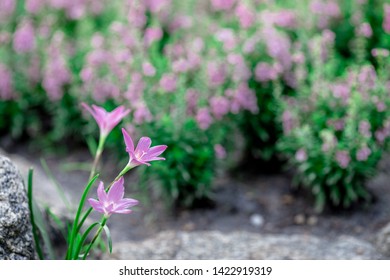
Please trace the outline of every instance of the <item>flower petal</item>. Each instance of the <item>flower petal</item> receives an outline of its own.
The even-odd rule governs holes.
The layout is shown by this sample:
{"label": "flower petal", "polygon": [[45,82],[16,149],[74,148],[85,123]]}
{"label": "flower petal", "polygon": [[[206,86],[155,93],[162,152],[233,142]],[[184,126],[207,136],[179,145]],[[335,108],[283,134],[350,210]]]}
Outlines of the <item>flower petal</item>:
{"label": "flower petal", "polygon": [[99,187],[98,185],[97,193],[99,201],[103,203],[107,201],[107,194],[106,194],[103,182],[100,182]]}
{"label": "flower petal", "polygon": [[126,151],[129,152],[134,152],[134,144],[131,137],[130,136],[124,128],[122,128],[122,132],[124,139],[124,140],[126,147]]}
{"label": "flower petal", "polygon": [[89,197],[88,201],[93,209],[98,212],[103,213],[105,212],[103,207],[102,203],[94,199],[90,198]]}
{"label": "flower petal", "polygon": [[135,206],[139,204],[139,201],[131,198],[125,198],[121,200],[117,203],[116,202],[116,207],[119,208],[127,208]]}
{"label": "flower petal", "polygon": [[136,148],[135,153],[137,155],[141,155],[148,152],[149,149],[151,144],[151,139],[148,137],[141,137],[141,138],[138,143]]}
{"label": "flower petal", "polygon": [[151,148],[150,148],[147,154],[144,158],[144,159],[149,158],[153,158],[158,156],[164,152],[167,148],[167,146],[165,145],[157,145],[159,146],[155,146]]}
{"label": "flower petal", "polygon": [[121,214],[128,214],[132,213],[132,210],[128,209],[122,209],[114,211],[114,213]]}
{"label": "flower petal", "polygon": [[112,186],[108,192],[108,194],[107,196],[109,201],[115,203],[119,202],[123,197],[124,195],[124,178],[122,177],[120,177],[120,179],[114,182]]}

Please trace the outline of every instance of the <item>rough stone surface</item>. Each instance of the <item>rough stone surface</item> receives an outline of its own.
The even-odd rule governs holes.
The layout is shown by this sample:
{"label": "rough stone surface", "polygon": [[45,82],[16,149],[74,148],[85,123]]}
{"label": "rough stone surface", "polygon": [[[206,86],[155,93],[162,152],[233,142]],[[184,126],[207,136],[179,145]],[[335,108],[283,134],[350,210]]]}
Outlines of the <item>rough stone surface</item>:
{"label": "rough stone surface", "polygon": [[29,213],[27,196],[21,175],[13,163],[7,158],[0,155],[0,259],[7,260],[12,260],[33,259],[35,254],[33,244],[32,230]]}
{"label": "rough stone surface", "polygon": [[227,234],[216,231],[192,232],[182,232],[166,231],[159,234],[155,237],[141,242],[125,242],[114,245],[114,255],[109,256],[109,258],[116,259],[231,259],[271,259],[282,260],[286,259],[303,260],[309,260],[344,259],[348,260],[357,259],[382,259],[383,257],[370,243],[348,236],[341,236],[336,239],[328,239],[320,238],[310,235],[265,235],[240,231]]}
{"label": "rough stone surface", "polygon": [[377,235],[376,242],[377,247],[384,255],[389,256],[390,256],[390,223],[389,223],[381,229]]}

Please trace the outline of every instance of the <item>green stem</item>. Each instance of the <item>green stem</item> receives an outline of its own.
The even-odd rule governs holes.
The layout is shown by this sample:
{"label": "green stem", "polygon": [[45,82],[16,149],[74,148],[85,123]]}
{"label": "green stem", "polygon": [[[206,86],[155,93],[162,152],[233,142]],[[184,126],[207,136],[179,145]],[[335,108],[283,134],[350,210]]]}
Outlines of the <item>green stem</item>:
{"label": "green stem", "polygon": [[102,223],[101,221],[100,226],[93,238],[84,254],[83,259],[84,261],[88,255],[89,252],[96,241],[97,239],[100,235],[108,219],[108,217],[107,216],[103,216]]}
{"label": "green stem", "polygon": [[89,180],[91,180],[93,176],[94,176],[96,172],[97,166],[101,157],[104,147],[104,142],[105,144],[106,137],[104,137],[100,136],[99,141],[98,147],[96,152],[92,167],[90,173]]}
{"label": "green stem", "polygon": [[78,226],[81,213],[82,209],[83,209],[86,198],[93,184],[96,180],[98,178],[99,174],[96,175],[90,180],[85,189],[82,195],[76,215],[72,226],[71,233],[69,240],[68,251],[67,249],[66,259],[70,259],[71,258],[73,254],[74,244],[77,235],[81,227]]}

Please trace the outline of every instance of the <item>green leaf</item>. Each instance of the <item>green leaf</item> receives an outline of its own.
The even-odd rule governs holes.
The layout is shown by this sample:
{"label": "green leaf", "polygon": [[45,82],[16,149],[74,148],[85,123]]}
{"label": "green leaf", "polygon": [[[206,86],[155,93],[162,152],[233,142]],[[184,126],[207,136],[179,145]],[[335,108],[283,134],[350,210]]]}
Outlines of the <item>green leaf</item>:
{"label": "green leaf", "polygon": [[111,236],[110,231],[107,225],[103,225],[105,226],[103,228],[105,232],[107,237],[107,241],[109,248],[110,255],[112,252],[112,240]]}

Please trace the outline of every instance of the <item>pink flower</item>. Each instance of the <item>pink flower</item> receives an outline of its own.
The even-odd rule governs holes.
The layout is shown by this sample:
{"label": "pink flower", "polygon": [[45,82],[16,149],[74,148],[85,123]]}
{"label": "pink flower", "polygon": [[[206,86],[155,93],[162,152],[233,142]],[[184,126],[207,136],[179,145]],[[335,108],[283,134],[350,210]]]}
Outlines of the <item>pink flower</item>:
{"label": "pink flower", "polygon": [[368,138],[371,137],[371,126],[369,122],[364,120],[359,123],[359,133],[363,136]]}
{"label": "pink flower", "polygon": [[386,33],[390,34],[390,4],[384,4],[384,14],[383,29]]}
{"label": "pink flower", "polygon": [[153,77],[156,73],[156,70],[151,63],[147,62],[144,62],[142,66],[144,75],[149,77]]}
{"label": "pink flower", "polygon": [[216,39],[224,44],[224,49],[227,51],[229,51],[235,48],[237,44],[237,39],[232,29],[227,28],[223,28],[215,33],[215,37]]}
{"label": "pink flower", "polygon": [[130,214],[133,210],[127,209],[134,206],[140,203],[136,200],[131,198],[123,198],[125,193],[124,188],[124,180],[121,176],[120,179],[114,182],[112,186],[106,194],[103,182],[100,182],[97,190],[98,200],[93,199],[89,197],[88,201],[94,210],[98,212],[102,213],[107,217],[115,213],[122,214]]}
{"label": "pink flower", "polygon": [[304,148],[302,148],[298,150],[295,155],[295,159],[299,162],[303,162],[307,160],[307,154]]}
{"label": "pink flower", "polygon": [[150,27],[145,30],[144,36],[144,40],[146,45],[149,46],[154,42],[161,39],[163,35],[163,32],[161,28],[157,27]]}
{"label": "pink flower", "polygon": [[212,124],[213,120],[207,108],[200,108],[197,113],[196,118],[199,128],[203,129],[201,130],[206,130]]}
{"label": "pink flower", "polygon": [[8,100],[13,98],[14,97],[12,83],[12,75],[10,71],[4,65],[0,63],[0,100]]}
{"label": "pink flower", "polygon": [[357,34],[364,37],[369,38],[373,35],[373,32],[371,27],[369,23],[363,23],[358,27]]}
{"label": "pink flower", "polygon": [[390,51],[386,49],[382,48],[373,48],[371,52],[372,56],[376,57],[380,56],[384,57],[388,57],[390,55]]}
{"label": "pink flower", "polygon": [[30,13],[33,14],[35,14],[39,12],[45,3],[44,1],[40,0],[26,0],[25,5],[26,10]]}
{"label": "pink flower", "polygon": [[236,16],[238,17],[240,24],[241,27],[245,29],[249,28],[250,27],[254,24],[255,20],[255,13],[249,8],[245,5],[241,3],[237,6],[236,11]]}
{"label": "pink flower", "polygon": [[347,168],[350,162],[350,156],[348,152],[346,151],[337,151],[336,156],[336,160],[340,167],[344,169]]}
{"label": "pink flower", "polygon": [[218,159],[222,159],[226,158],[227,153],[226,152],[225,148],[220,144],[216,144],[215,146],[214,144],[214,150],[215,154]]}
{"label": "pink flower", "polygon": [[229,101],[226,97],[222,96],[214,96],[210,98],[210,104],[211,110],[214,116],[217,120],[221,120],[225,115],[229,113],[230,106],[230,102]]}
{"label": "pink flower", "polygon": [[214,62],[210,62],[207,66],[207,71],[209,78],[209,84],[212,86],[218,86],[222,85],[225,81],[226,76],[226,72],[225,67]]}
{"label": "pink flower", "polygon": [[159,160],[165,160],[165,158],[157,157],[167,149],[167,145],[160,145],[151,147],[151,139],[148,137],[141,137],[138,143],[136,149],[131,137],[123,127],[122,129],[123,136],[126,146],[126,152],[129,153],[129,159],[128,166],[134,167],[143,164],[150,166],[149,162]]}
{"label": "pink flower", "polygon": [[371,150],[366,146],[362,148],[357,151],[356,158],[359,161],[366,161],[371,154]]}
{"label": "pink flower", "polygon": [[256,81],[261,82],[266,82],[271,81],[277,79],[279,73],[278,69],[267,63],[263,62],[261,62],[257,64],[255,70],[255,77]]}
{"label": "pink flower", "polygon": [[16,53],[26,53],[34,49],[35,45],[35,36],[34,29],[30,21],[26,21],[19,26],[14,35],[13,43],[13,47]]}
{"label": "pink flower", "polygon": [[125,110],[124,106],[120,106],[111,112],[107,112],[104,108],[94,105],[92,105],[92,108],[87,105],[88,104],[82,103],[82,106],[88,111],[89,111],[96,121],[99,127],[101,137],[104,138],[108,136],[108,135],[111,131],[125,116],[129,114],[130,110],[129,109]]}
{"label": "pink flower", "polygon": [[166,92],[173,92],[176,90],[177,86],[177,82],[176,77],[172,74],[164,74],[161,79],[160,81],[160,85],[162,89]]}
{"label": "pink flower", "polygon": [[278,12],[273,13],[273,20],[272,20],[275,25],[286,28],[294,28],[296,25],[296,16],[294,12],[292,11],[287,10],[283,10]]}
{"label": "pink flower", "polygon": [[231,9],[235,3],[235,0],[211,0],[211,2],[212,6],[215,11],[223,11],[221,10],[227,11]]}
{"label": "pink flower", "polygon": [[136,108],[133,115],[134,119],[134,122],[137,124],[141,124],[146,122],[150,122],[152,119],[152,115],[148,108],[144,102],[140,102]]}
{"label": "pink flower", "polygon": [[1,0],[0,3],[0,21],[4,15],[4,17],[6,17],[10,15],[14,12],[17,0]]}

